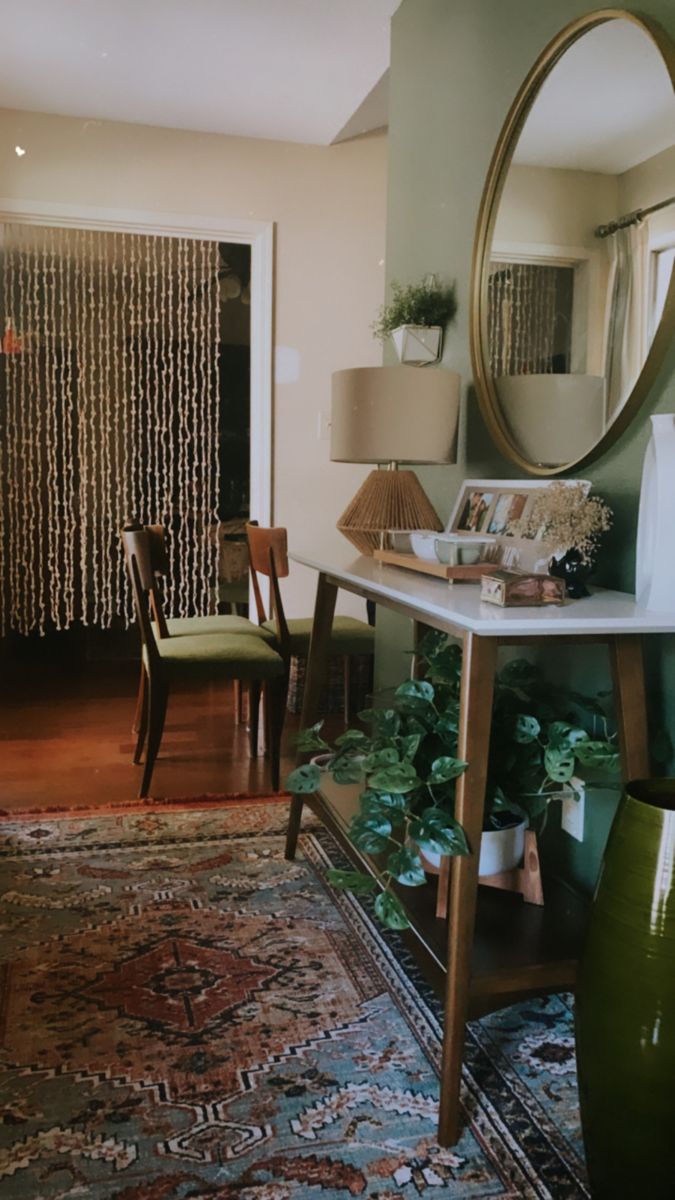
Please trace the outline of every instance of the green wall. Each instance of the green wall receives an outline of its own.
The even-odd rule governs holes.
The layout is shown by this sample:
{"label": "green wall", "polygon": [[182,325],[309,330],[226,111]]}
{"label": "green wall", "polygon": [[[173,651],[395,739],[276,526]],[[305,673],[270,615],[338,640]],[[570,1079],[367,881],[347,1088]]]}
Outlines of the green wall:
{"label": "green wall", "polygon": [[[488,165],[505,116],[521,82],[544,47],[565,24],[597,7],[574,0],[403,0],[392,22],[390,100],[387,280],[414,281],[431,271],[456,279],[459,306],[457,320],[446,335],[443,364],[460,372],[468,390],[461,430],[459,460],[456,466],[427,468],[419,474],[442,519],[446,520],[463,477],[512,477],[516,470],[493,448],[470,388],[469,315],[470,271],[475,222]],[[582,471],[615,510],[614,528],[607,537],[596,582],[623,590],[633,591],[635,542],[642,461],[652,412],[675,411],[675,343],[669,353],[644,408],[624,435],[607,453]],[[555,829],[557,815],[553,817],[549,849],[572,883],[586,890],[593,888],[615,801],[603,791],[587,804],[585,842],[580,845]],[[655,637],[648,647],[649,686],[651,719],[675,728],[675,642]],[[391,614],[378,615],[379,682],[390,682],[407,670],[399,648],[408,641],[407,632]],[[639,11],[657,20],[675,40],[675,0],[645,0]],[[607,662],[599,656],[590,675],[577,658],[581,681],[600,690],[608,685]]]}

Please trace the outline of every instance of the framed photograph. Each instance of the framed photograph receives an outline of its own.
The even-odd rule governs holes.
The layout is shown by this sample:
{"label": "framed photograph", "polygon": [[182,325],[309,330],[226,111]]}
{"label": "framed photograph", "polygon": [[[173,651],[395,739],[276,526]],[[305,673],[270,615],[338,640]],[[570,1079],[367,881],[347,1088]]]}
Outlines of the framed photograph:
{"label": "framed photograph", "polygon": [[470,479],[463,482],[446,528],[446,533],[474,535],[481,532],[495,538],[486,555],[487,560],[505,568],[546,574],[552,550],[537,533],[520,536],[517,523],[526,518],[538,493],[555,482],[563,482],[567,487],[582,483],[588,491],[590,482],[582,480],[508,480]]}

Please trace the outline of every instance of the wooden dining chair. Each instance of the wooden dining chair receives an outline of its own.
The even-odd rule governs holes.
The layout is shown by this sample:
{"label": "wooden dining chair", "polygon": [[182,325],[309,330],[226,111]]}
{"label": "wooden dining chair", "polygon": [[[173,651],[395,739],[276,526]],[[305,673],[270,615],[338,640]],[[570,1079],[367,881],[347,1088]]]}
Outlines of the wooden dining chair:
{"label": "wooden dining chair", "polygon": [[143,706],[134,761],[140,762],[147,736],[147,750],[139,797],[148,796],[155,761],[161,742],[170,687],[176,683],[198,679],[208,682],[238,679],[248,685],[250,709],[250,753],[257,756],[260,697],[263,692],[274,791],[279,789],[280,745],[285,709],[288,678],[287,662],[265,636],[238,632],[216,636],[211,633],[186,633],[158,637],[153,620],[161,611],[161,598],[158,594],[151,550],[151,535],[143,527],[121,531],[142,645],[142,663],[146,701]]}
{"label": "wooden dining chair", "polygon": [[[287,530],[283,527],[262,527],[252,520],[246,525],[252,586],[260,628],[274,633],[281,654],[290,661],[291,656],[307,659],[314,618],[286,618],[283,609],[279,580],[289,575],[287,540]],[[344,716],[347,724],[350,720],[351,660],[356,655],[374,655],[375,631],[372,626],[356,618],[336,615],[333,622],[329,654],[342,657],[343,663]],[[266,576],[271,582],[271,610],[269,619],[266,612],[258,575]]]}
{"label": "wooden dining chair", "polygon": [[[169,571],[169,558],[167,546],[167,533],[164,525],[143,525],[139,523],[129,522],[124,527],[126,531],[145,530],[149,537],[150,564],[155,583],[151,596],[151,612],[156,634],[159,638],[208,634],[216,635],[240,633],[265,637],[268,641],[273,642],[273,633],[241,615],[216,615],[175,618],[165,616],[163,598],[163,585]],[[141,664],[136,706],[132,730],[133,734],[138,734],[141,724],[146,696],[146,672]],[[234,680],[235,711],[237,722],[242,720],[242,681]]]}

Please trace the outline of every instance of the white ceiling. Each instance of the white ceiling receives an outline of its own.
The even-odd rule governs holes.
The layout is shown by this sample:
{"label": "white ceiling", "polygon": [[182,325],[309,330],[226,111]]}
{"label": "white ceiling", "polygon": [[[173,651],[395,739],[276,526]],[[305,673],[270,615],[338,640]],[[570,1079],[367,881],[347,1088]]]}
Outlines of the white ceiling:
{"label": "white ceiling", "polygon": [[[389,66],[389,23],[401,0],[15,0],[4,0],[0,38],[0,106],[72,116],[123,121],[199,131],[329,145],[345,128],[371,92],[386,98],[386,89],[376,87]],[[356,129],[359,133],[386,123],[386,111],[371,102]]]}
{"label": "white ceiling", "polygon": [[672,145],[675,140],[675,99],[671,82],[659,51],[648,35],[630,21],[620,19],[608,21],[581,37],[558,61],[537,97],[519,140],[514,161],[523,164],[620,174]]}

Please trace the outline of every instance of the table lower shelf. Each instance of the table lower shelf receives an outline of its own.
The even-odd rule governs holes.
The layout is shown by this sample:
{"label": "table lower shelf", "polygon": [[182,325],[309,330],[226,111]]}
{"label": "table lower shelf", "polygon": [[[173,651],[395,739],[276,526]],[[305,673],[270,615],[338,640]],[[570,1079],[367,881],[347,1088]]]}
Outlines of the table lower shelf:
{"label": "table lower shelf", "polygon": [[[577,963],[586,928],[588,904],[559,881],[546,879],[544,887],[545,905],[541,907],[525,903],[519,895],[479,884],[471,971],[469,1016],[477,1016],[509,1004],[528,995],[574,988]],[[435,915],[437,882],[431,878],[426,885],[416,888],[396,887],[397,893],[405,906],[412,927],[402,933],[410,951],[428,980],[440,996],[444,994],[447,957],[447,923]],[[307,802],[317,816],[334,835],[349,858],[361,869],[377,874],[377,861],[356,849],[347,834],[347,826],[355,806],[347,788],[344,798],[307,797]]]}

